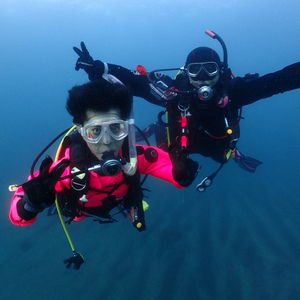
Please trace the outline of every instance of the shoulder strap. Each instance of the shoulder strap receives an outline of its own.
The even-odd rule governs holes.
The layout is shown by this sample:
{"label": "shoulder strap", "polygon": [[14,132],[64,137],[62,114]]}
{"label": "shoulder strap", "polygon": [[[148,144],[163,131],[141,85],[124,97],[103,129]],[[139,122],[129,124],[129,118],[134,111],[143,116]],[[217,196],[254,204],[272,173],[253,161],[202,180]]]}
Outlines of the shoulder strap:
{"label": "shoulder strap", "polygon": [[[76,210],[77,205],[76,204],[78,200],[87,192],[90,175],[89,173],[85,173],[84,176],[77,176],[71,179],[71,189],[64,189],[62,192],[58,193],[58,200],[64,214],[72,218],[73,218],[77,215]],[[69,135],[64,138],[61,148],[59,159],[64,155],[67,148],[71,149],[70,150],[70,169],[76,171],[82,170],[87,168],[87,152],[85,143],[77,131],[74,131]]]}

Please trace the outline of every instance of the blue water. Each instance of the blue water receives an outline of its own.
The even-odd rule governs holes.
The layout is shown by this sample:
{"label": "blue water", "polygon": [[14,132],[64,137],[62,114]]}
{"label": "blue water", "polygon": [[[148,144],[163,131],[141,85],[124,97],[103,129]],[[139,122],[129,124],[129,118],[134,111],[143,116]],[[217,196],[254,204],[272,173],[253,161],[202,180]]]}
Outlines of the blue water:
{"label": "blue water", "polygon": [[[28,0],[2,0],[0,14],[0,47],[1,141],[2,201],[0,261],[0,299],[7,299],[143,299],[202,299],[206,300],[223,299],[300,299],[300,236],[299,137],[300,91],[296,90],[258,102],[244,108],[244,119],[241,124],[242,135],[238,145],[241,151],[264,162],[254,174],[247,173],[231,162],[218,175],[212,187],[203,194],[196,192],[194,185],[183,191],[153,178],[147,180],[146,187],[151,190],[148,201],[151,207],[146,213],[147,231],[139,234],[124,217],[112,225],[99,225],[91,220],[69,226],[76,249],[83,254],[86,260],[80,271],[67,270],[61,261],[72,254],[57,217],[47,217],[43,212],[33,226],[23,228],[14,226],[9,222],[8,215],[11,196],[7,188],[9,184],[24,182],[28,176],[32,161],[45,145],[60,132],[72,124],[65,108],[67,92],[73,85],[87,82],[87,77],[83,71],[77,72],[73,68],[77,57],[71,48],[84,40],[93,58],[133,68],[141,63],[149,70],[182,66],[190,50],[201,45],[212,47],[222,54],[219,44],[203,33],[207,29],[215,31],[225,40],[228,49],[230,66],[237,77],[249,72],[264,74],[278,70],[299,60],[300,47],[299,32],[300,28],[299,17],[300,4],[298,0],[280,1],[237,1],[167,0],[163,1],[113,0],[108,1]],[[138,98],[134,102],[136,123],[142,128],[153,121],[160,109]],[[202,171],[195,183],[218,168],[212,161],[198,156]],[[54,155],[55,148],[48,153]]]}

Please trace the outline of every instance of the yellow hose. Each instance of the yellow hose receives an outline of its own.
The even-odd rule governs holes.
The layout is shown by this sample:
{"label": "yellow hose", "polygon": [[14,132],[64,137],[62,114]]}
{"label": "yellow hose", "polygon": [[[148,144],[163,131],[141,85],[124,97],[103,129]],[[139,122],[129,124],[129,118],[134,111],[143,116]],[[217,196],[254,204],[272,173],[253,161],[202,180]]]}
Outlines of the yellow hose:
{"label": "yellow hose", "polygon": [[[75,248],[65,224],[60,207],[58,201],[57,194],[56,192],[55,201],[55,202],[58,214],[63,228],[68,240],[70,245],[73,252],[75,252]],[[78,126],[74,125],[66,134],[62,140],[61,141],[56,153],[55,160],[56,161],[57,161],[61,150],[64,139],[67,136]]]}

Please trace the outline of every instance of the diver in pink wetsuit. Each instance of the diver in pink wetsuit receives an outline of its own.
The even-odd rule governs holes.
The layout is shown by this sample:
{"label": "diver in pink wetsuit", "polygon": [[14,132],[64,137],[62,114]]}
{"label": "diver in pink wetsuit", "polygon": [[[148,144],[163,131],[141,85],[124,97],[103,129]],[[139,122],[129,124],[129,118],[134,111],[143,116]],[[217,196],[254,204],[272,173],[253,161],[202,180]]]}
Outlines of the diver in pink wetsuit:
{"label": "diver in pink wetsuit", "polygon": [[134,125],[132,117],[132,95],[129,89],[114,76],[109,75],[103,78],[78,86],[74,86],[69,92],[66,108],[73,117],[73,121],[76,126],[66,135],[63,142],[58,151],[55,162],[48,156],[42,162],[39,172],[32,173],[28,181],[18,187],[13,197],[9,216],[11,221],[16,225],[23,226],[33,224],[36,220],[38,214],[46,208],[54,209],[54,203],[59,204],[63,215],[75,221],[80,221],[88,216],[92,216],[100,222],[114,222],[110,213],[113,208],[118,207],[121,212],[125,213],[139,231],[146,230],[144,217],[143,198],[143,192],[140,182],[140,174],[148,174],[173,183],[178,188],[183,188],[189,186],[197,175],[199,165],[183,153],[179,155],[175,148],[171,148],[169,153],[157,148],[149,146],[136,146],[134,138]]}

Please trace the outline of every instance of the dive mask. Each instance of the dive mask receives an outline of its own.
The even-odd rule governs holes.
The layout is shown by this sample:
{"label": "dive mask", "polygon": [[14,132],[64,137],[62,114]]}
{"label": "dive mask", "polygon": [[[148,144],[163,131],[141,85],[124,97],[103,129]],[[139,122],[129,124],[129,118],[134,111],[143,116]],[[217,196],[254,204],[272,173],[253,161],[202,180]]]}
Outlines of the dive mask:
{"label": "dive mask", "polygon": [[209,61],[211,62],[195,63],[191,63],[187,65],[186,70],[188,76],[194,78],[198,76],[202,70],[210,77],[215,76],[219,73],[219,68],[217,63],[213,61]]}
{"label": "dive mask", "polygon": [[110,137],[116,140],[121,140],[125,138],[128,134],[128,121],[117,120],[110,120],[106,122],[95,121],[91,123],[84,126],[78,126],[78,130],[81,135],[86,142],[95,144],[102,140],[106,140]]}

